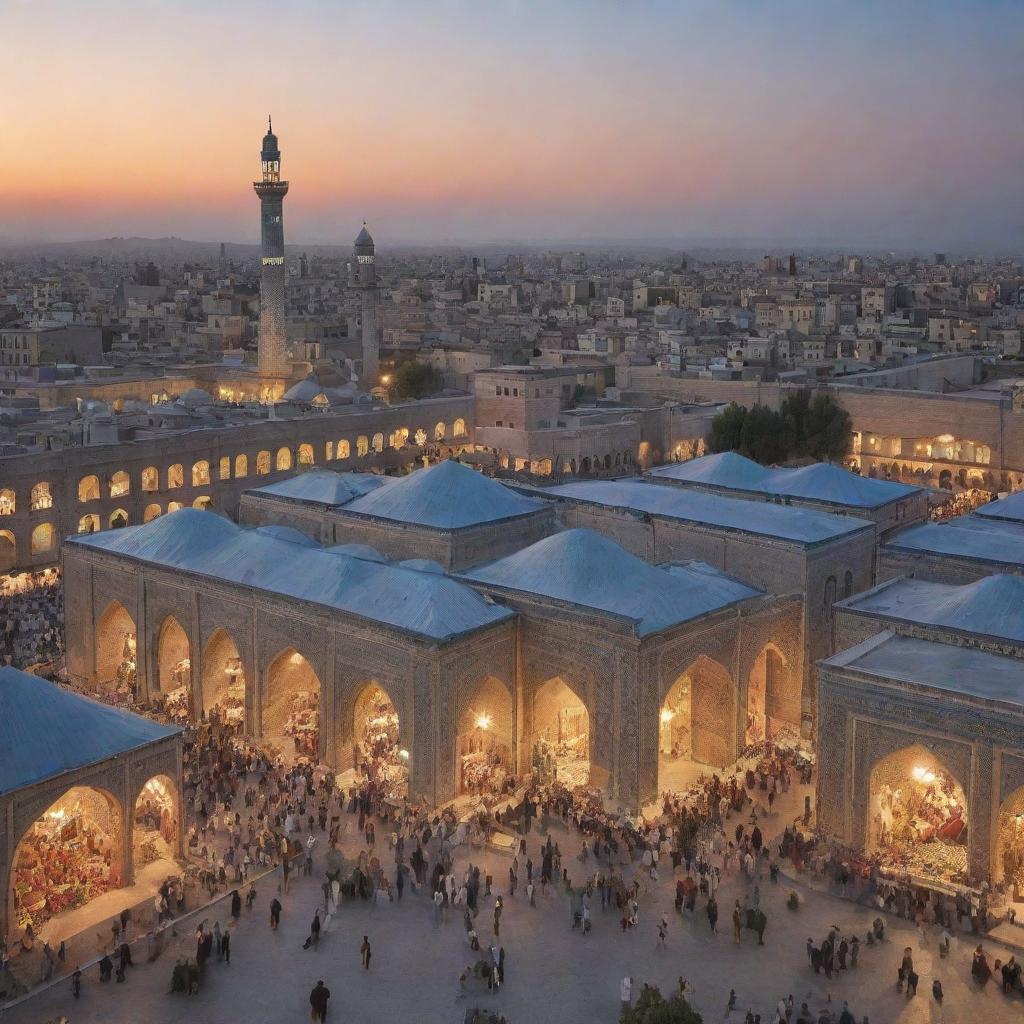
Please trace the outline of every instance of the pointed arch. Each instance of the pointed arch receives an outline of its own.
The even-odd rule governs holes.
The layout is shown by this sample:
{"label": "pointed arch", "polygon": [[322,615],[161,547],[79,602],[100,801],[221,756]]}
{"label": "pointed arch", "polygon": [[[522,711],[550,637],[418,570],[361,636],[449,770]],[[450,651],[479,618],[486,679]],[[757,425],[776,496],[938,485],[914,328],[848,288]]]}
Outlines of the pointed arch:
{"label": "pointed arch", "polygon": [[280,749],[287,756],[304,757],[316,762],[320,753],[320,721],[321,681],[309,660],[294,647],[289,647],[276,654],[266,670],[262,719],[262,733],[265,741]]}
{"label": "pointed arch", "polygon": [[455,778],[457,793],[470,792],[478,793],[500,791],[506,777],[514,772],[513,749],[513,710],[512,695],[508,687],[494,676],[487,676],[475,686],[462,703],[456,723]]}
{"label": "pointed arch", "polygon": [[531,705],[532,732],[530,738],[530,757],[532,768],[544,778],[558,778],[570,786],[590,783],[594,722],[584,700],[562,676],[555,676],[545,681],[533,691]]}
{"label": "pointed arch", "polygon": [[136,656],[137,640],[136,623],[121,601],[112,600],[97,621],[94,642],[94,676],[97,683],[116,690],[133,698],[136,692],[137,669]]}
{"label": "pointed arch", "polygon": [[667,752],[668,756],[687,758],[721,768],[736,758],[736,687],[730,672],[720,663],[705,655],[700,655],[672,681],[665,694],[659,712],[659,750],[666,754],[666,724],[671,726],[672,745]]}
{"label": "pointed arch", "polygon": [[190,698],[192,677],[191,662],[191,646],[188,635],[174,614],[169,614],[163,620],[156,634],[156,642],[154,646],[156,657],[156,671],[150,678],[155,681],[155,688],[162,696],[185,688],[185,696]]}
{"label": "pointed arch", "polygon": [[229,723],[243,725],[246,690],[246,674],[238,646],[231,634],[224,627],[217,627],[207,641],[203,653],[201,671],[202,710],[208,717],[215,708]]}
{"label": "pointed arch", "polygon": [[275,467],[276,471],[287,471],[292,469],[293,463],[293,459],[291,449],[283,445],[277,452],[275,459]]}

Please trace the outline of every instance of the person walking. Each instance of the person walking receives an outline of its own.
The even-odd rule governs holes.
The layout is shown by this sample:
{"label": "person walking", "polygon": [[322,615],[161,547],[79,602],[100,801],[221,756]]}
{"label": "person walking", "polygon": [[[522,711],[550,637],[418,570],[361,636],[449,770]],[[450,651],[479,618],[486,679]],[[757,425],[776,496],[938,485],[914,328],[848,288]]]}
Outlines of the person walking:
{"label": "person walking", "polygon": [[307,949],[312,945],[315,949],[318,945],[321,929],[321,923],[319,913],[319,908],[316,908],[313,919],[311,923],[311,931],[309,936],[305,942],[303,948]]}
{"label": "person walking", "polygon": [[740,944],[741,940],[742,914],[739,900],[737,898],[734,908],[732,918],[733,918],[734,944]]}
{"label": "person walking", "polygon": [[240,918],[242,902],[238,890],[234,890],[232,893],[231,904],[231,916],[236,922]]}
{"label": "person walking", "polygon": [[324,1022],[326,1019],[327,1007],[330,996],[330,991],[324,984],[322,980],[318,980],[310,995],[309,1000],[311,1008],[311,1018],[313,1022]]}
{"label": "person walking", "polygon": [[277,931],[280,919],[282,907],[276,896],[272,900],[270,906],[270,921],[272,930]]}
{"label": "person walking", "polygon": [[230,930],[226,927],[222,935],[221,945],[224,961],[228,966],[230,963],[230,941],[231,937]]}
{"label": "person walking", "polygon": [[620,983],[620,994],[621,1008],[623,1012],[629,1010],[631,1005],[631,992],[633,980],[631,976],[625,976]]}
{"label": "person walking", "polygon": [[706,908],[706,912],[712,934],[717,932],[718,906],[715,897],[711,896],[708,901]]}
{"label": "person walking", "polygon": [[370,968],[370,962],[372,954],[371,947],[368,938],[365,934],[360,948],[361,960],[363,968],[367,972]]}

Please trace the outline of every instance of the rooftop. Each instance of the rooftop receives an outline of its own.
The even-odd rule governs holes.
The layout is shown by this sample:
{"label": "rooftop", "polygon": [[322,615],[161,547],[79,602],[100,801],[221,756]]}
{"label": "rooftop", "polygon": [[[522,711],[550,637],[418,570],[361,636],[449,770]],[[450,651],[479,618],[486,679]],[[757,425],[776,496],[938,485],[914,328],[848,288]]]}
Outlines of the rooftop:
{"label": "rooftop", "polygon": [[894,635],[891,631],[885,631],[822,662],[825,666],[847,668],[889,681],[915,683],[967,696],[1011,704],[1020,709],[1024,700],[1024,661],[997,655],[971,648],[945,644],[934,641]]}
{"label": "rooftop", "polygon": [[1007,496],[979,507],[971,514],[986,519],[1005,520],[1024,524],[1024,491],[1018,491]]}
{"label": "rooftop", "polygon": [[583,481],[546,488],[538,492],[549,496],[630,510],[696,524],[712,526],[809,545],[832,540],[875,527],[869,521],[796,507],[760,503],[753,509],[749,501],[700,491],[661,486],[640,480],[619,481]]}
{"label": "rooftop", "polygon": [[44,679],[10,667],[1,667],[0,672],[0,795],[64,773],[86,767],[179,733],[180,728],[161,725],[127,711],[106,705],[64,689]]}
{"label": "rooftop", "polygon": [[348,503],[344,508],[345,512],[441,530],[453,530],[537,512],[545,507],[544,502],[523,495],[454,460],[449,459],[392,481]]}
{"label": "rooftop", "polygon": [[883,546],[883,551],[907,551],[978,560],[999,564],[1024,568],[1024,525],[998,519],[986,520],[973,514],[944,523],[928,523],[906,529],[897,534]]}
{"label": "rooftop", "polygon": [[839,466],[829,463],[817,463],[797,468],[767,468],[735,452],[724,452],[681,463],[673,463],[652,469],[646,474],[652,479],[803,499],[856,508],[875,509],[919,491],[917,487],[859,476]]}
{"label": "rooftop", "polygon": [[610,539],[587,529],[574,529],[552,535],[528,547],[489,564],[463,573],[465,579],[509,591],[538,595],[607,614],[631,623],[637,636],[645,636],[763,594],[704,563],[693,562],[667,567],[654,567],[624,550]]}
{"label": "rooftop", "polygon": [[167,568],[191,572],[204,577],[242,585],[327,607],[436,641],[447,641],[457,636],[508,619],[515,613],[488,602],[472,589],[447,576],[383,562],[341,550],[295,543],[259,529],[244,529],[214,513],[185,508],[142,525],[68,539],[67,543],[107,551]]}
{"label": "rooftop", "polygon": [[315,470],[306,472],[279,482],[253,489],[250,493],[280,497],[302,502],[316,503],[331,506],[342,505],[389,482],[388,478],[373,474],[351,473],[339,473],[326,470]]}
{"label": "rooftop", "polygon": [[995,574],[965,585],[959,585],[907,578],[897,578],[839,603],[840,608],[927,625],[934,625],[1024,643],[1024,577],[1006,574]]}

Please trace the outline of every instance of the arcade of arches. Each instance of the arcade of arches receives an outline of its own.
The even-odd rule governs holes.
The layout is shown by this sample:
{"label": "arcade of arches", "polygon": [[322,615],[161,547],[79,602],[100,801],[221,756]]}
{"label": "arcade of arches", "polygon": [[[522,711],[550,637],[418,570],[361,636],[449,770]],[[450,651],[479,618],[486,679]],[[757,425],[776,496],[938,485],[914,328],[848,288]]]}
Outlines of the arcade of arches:
{"label": "arcade of arches", "polygon": [[357,774],[378,782],[389,790],[393,796],[404,794],[407,789],[410,757],[409,751],[400,746],[400,720],[396,709],[389,695],[378,683],[370,681],[361,689],[355,701],[353,717],[353,762]]}
{"label": "arcade of arches", "polygon": [[591,763],[591,727],[589,713],[581,700],[560,677],[554,677],[541,685],[534,694],[532,719],[533,729],[530,739],[531,768],[543,779],[556,779],[570,788],[581,785],[598,784]]}
{"label": "arcade of arches", "polygon": [[229,634],[222,628],[217,628],[207,642],[203,656],[201,681],[203,713],[208,717],[216,717],[234,725],[244,725],[245,695],[245,672],[237,646]]}
{"label": "arcade of arches", "polygon": [[903,872],[940,878],[950,882],[967,882],[968,863],[967,832],[969,823],[967,803],[962,786],[935,756],[920,745],[915,744],[879,759],[870,771],[867,850],[879,858],[882,865]]}
{"label": "arcade of arches", "polygon": [[266,698],[262,713],[262,736],[265,742],[287,757],[305,756],[316,762],[320,749],[320,717],[321,683],[315,671],[305,657],[293,648],[288,648],[276,657],[267,671],[266,684]]}

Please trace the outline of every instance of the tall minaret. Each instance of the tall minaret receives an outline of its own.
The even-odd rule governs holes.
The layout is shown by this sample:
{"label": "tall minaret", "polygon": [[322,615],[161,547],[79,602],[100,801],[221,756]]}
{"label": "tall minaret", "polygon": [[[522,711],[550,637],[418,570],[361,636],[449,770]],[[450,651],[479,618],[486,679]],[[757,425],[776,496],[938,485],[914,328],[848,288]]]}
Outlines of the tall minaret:
{"label": "tall minaret", "polygon": [[263,180],[254,182],[254,188],[261,201],[262,260],[261,277],[261,298],[258,349],[258,371],[261,376],[276,377],[287,377],[291,369],[286,353],[285,281],[283,226],[283,198],[288,193],[289,183],[281,180],[279,145],[268,116],[268,131],[263,139],[261,155]]}
{"label": "tall minaret", "polygon": [[360,317],[361,321],[362,369],[360,380],[363,390],[368,391],[378,383],[379,367],[378,316],[378,290],[375,266],[375,245],[365,223],[354,243],[354,268],[353,285],[360,292],[361,300]]}

